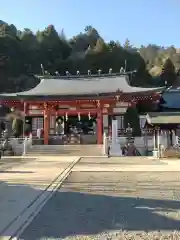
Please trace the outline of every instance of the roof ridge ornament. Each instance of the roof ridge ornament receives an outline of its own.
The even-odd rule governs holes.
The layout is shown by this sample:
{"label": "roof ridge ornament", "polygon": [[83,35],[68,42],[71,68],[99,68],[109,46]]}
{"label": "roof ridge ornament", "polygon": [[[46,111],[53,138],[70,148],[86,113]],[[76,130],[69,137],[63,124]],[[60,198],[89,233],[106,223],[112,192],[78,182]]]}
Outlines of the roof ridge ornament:
{"label": "roof ridge ornament", "polygon": [[45,74],[45,72],[43,64],[40,64],[41,69],[43,77]]}
{"label": "roof ridge ornament", "polygon": [[55,71],[55,75],[58,76],[60,76],[60,73],[57,71]]}
{"label": "roof ridge ornament", "polygon": [[98,75],[100,76],[102,71],[100,68],[98,71]]}
{"label": "roof ridge ornament", "polygon": [[69,78],[70,74],[69,71],[66,71],[66,76],[68,76]]}
{"label": "roof ridge ornament", "polygon": [[123,73],[125,73],[125,71],[123,67],[121,67],[120,70],[120,74]]}
{"label": "roof ridge ornament", "polygon": [[102,75],[102,69],[97,70],[97,73],[93,74],[92,73],[90,69],[86,72],[88,73],[84,75],[81,75],[80,70],[78,70],[77,69],[76,74],[71,75],[69,71],[65,71],[65,74],[61,75],[59,75],[61,74],[57,71],[56,70],[52,76],[47,70],[44,71],[44,75],[40,76],[38,76],[34,75],[39,78],[62,78],[62,79],[66,77],[77,78],[95,77],[99,76],[104,77],[115,76],[125,75],[129,76],[138,71],[136,70],[134,70],[126,72],[124,68],[122,66],[119,72],[112,72],[112,68],[109,68],[109,69],[108,73],[103,73]]}
{"label": "roof ridge ornament", "polygon": [[46,74],[44,75],[50,76],[50,74],[46,69],[44,73]]}

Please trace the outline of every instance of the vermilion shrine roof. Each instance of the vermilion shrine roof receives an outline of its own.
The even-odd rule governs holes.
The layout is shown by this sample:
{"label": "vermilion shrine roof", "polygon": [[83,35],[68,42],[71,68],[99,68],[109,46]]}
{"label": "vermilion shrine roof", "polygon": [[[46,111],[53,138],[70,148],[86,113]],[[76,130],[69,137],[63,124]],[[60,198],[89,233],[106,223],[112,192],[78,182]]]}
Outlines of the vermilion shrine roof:
{"label": "vermilion shrine roof", "polygon": [[20,92],[14,93],[6,93],[0,94],[0,97],[18,97],[23,98],[33,96],[31,97],[46,96],[76,96],[93,95],[95,96],[101,94],[115,93],[119,91],[126,94],[135,93],[140,93],[149,94],[155,92],[162,92],[164,89],[164,87],[156,88],[149,88],[135,87],[131,86],[128,82],[128,76],[124,74],[125,75],[119,74],[100,74],[102,75],[80,76],[66,76],[62,77],[56,76],[41,77],[40,83],[35,87],[27,91]]}

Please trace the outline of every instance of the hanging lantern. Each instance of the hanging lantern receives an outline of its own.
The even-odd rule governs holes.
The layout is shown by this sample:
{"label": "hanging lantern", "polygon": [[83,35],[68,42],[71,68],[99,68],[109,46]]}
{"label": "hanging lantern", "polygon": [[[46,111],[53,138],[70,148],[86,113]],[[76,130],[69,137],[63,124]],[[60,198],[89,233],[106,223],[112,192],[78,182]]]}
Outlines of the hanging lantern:
{"label": "hanging lantern", "polygon": [[91,115],[89,111],[88,115],[89,121],[91,119]]}
{"label": "hanging lantern", "polygon": [[81,119],[81,116],[79,112],[78,114],[78,121],[82,120]]}
{"label": "hanging lantern", "polygon": [[65,118],[67,122],[68,120],[68,114],[66,112]]}

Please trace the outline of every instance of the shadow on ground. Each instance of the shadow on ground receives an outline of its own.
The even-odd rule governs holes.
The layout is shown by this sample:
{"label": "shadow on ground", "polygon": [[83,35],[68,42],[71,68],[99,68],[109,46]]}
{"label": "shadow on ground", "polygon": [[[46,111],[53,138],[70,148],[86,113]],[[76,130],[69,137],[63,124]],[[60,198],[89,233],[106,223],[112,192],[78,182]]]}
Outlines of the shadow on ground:
{"label": "shadow on ground", "polygon": [[[99,235],[103,232],[124,230],[131,231],[159,231],[164,230],[172,232],[173,231],[180,230],[180,200],[173,200],[173,196],[171,196],[172,200],[168,196],[170,191],[172,191],[175,187],[174,182],[169,182],[172,184],[171,189],[163,182],[166,187],[161,194],[158,181],[154,182],[153,187],[144,183],[144,184],[139,185],[139,190],[145,191],[150,194],[150,188],[156,189],[163,198],[169,198],[163,200],[149,198],[137,197],[133,197],[126,191],[127,196],[123,196],[124,186],[127,188],[127,183],[120,185],[115,177],[113,181],[115,185],[118,185],[118,191],[113,195],[113,185],[109,185],[108,181],[103,185],[100,181],[96,182],[91,178],[86,182],[75,182],[76,176],[80,176],[83,181],[83,175],[79,173],[73,173],[75,177],[68,177],[67,181],[63,184],[62,188],[57,191],[21,235],[20,239],[26,240],[45,239],[64,239],[64,238],[76,235]],[[1,203],[8,192],[15,192],[20,196],[24,197],[24,206],[30,208],[33,203],[37,200],[37,196],[43,193],[43,191],[39,189],[45,184],[41,181],[35,184],[39,187],[35,189],[29,185],[12,184],[12,185],[5,182],[0,182],[0,197],[0,212],[1,210]],[[2,227],[3,223],[3,219],[0,215],[0,236],[4,236],[3,231],[8,234],[7,227]],[[17,206],[17,202],[13,201],[9,203],[9,211]],[[31,202],[26,202],[26,196],[33,196]],[[18,219],[18,215],[15,219],[11,218],[11,225]],[[121,176],[120,181],[121,182],[125,181]],[[95,193],[95,188],[100,191]],[[101,173],[97,173],[98,177]],[[160,175],[158,172],[154,174]],[[20,214],[20,215],[25,211],[23,210]]]}
{"label": "shadow on ground", "polygon": [[112,197],[100,195],[95,195],[71,192],[57,192],[47,205],[43,209],[40,213],[23,233],[20,239],[32,239],[30,240],[45,238],[63,238],[74,235],[93,235],[112,230],[122,230],[144,231],[167,230],[172,231],[180,229],[180,220],[174,220],[156,213],[157,211],[169,213],[180,209],[180,202],[170,201],[161,201],[149,199],[140,199],[120,197]]}
{"label": "shadow on ground", "polygon": [[[42,211],[38,214],[30,225],[26,229],[20,238],[25,240],[30,239],[32,240],[37,239],[56,238],[57,239],[75,235],[94,235],[109,231],[116,230],[150,231],[163,230],[167,230],[172,231],[180,229],[180,221],[170,218],[171,213],[176,212],[180,210],[180,201],[160,200],[126,197],[116,197],[101,195],[97,195],[89,193],[68,192],[68,191],[57,191],[47,204],[43,207]],[[9,184],[8,188],[12,188],[17,187],[21,193],[26,193],[34,195],[34,191],[39,191],[25,185],[11,186]],[[0,237],[4,234],[0,233]],[[2,184],[6,185],[6,183],[2,183]]]}

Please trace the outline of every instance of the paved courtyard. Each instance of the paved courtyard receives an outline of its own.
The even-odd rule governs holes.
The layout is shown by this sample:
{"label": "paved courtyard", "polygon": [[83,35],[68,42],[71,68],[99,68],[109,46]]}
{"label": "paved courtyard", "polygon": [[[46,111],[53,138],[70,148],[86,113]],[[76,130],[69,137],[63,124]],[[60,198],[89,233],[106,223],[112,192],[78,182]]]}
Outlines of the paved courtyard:
{"label": "paved courtyard", "polygon": [[16,235],[16,233],[23,225],[33,215],[37,212],[38,207],[42,205],[48,198],[58,187],[65,177],[71,167],[79,158],[75,157],[49,157],[37,158],[31,159],[33,158],[7,158],[1,159],[0,170],[0,239],[11,239],[12,235]]}
{"label": "paved courtyard", "polygon": [[[91,158],[81,160],[75,167],[62,186],[42,209],[32,222],[21,235],[20,239],[28,240],[43,239],[139,239],[180,239],[177,235],[180,228],[180,171],[167,172],[159,171],[154,172],[140,171],[121,171],[117,172],[109,171],[78,171],[78,166],[96,164],[103,165],[104,160],[100,159],[93,159],[98,163],[93,163]],[[164,165],[165,163],[152,162],[148,160],[145,165],[148,169],[153,165]],[[166,235],[174,233],[174,238],[160,238],[161,235]],[[109,168],[114,160],[117,165],[117,159],[112,160],[109,164]],[[136,238],[131,238],[135,234]]]}

